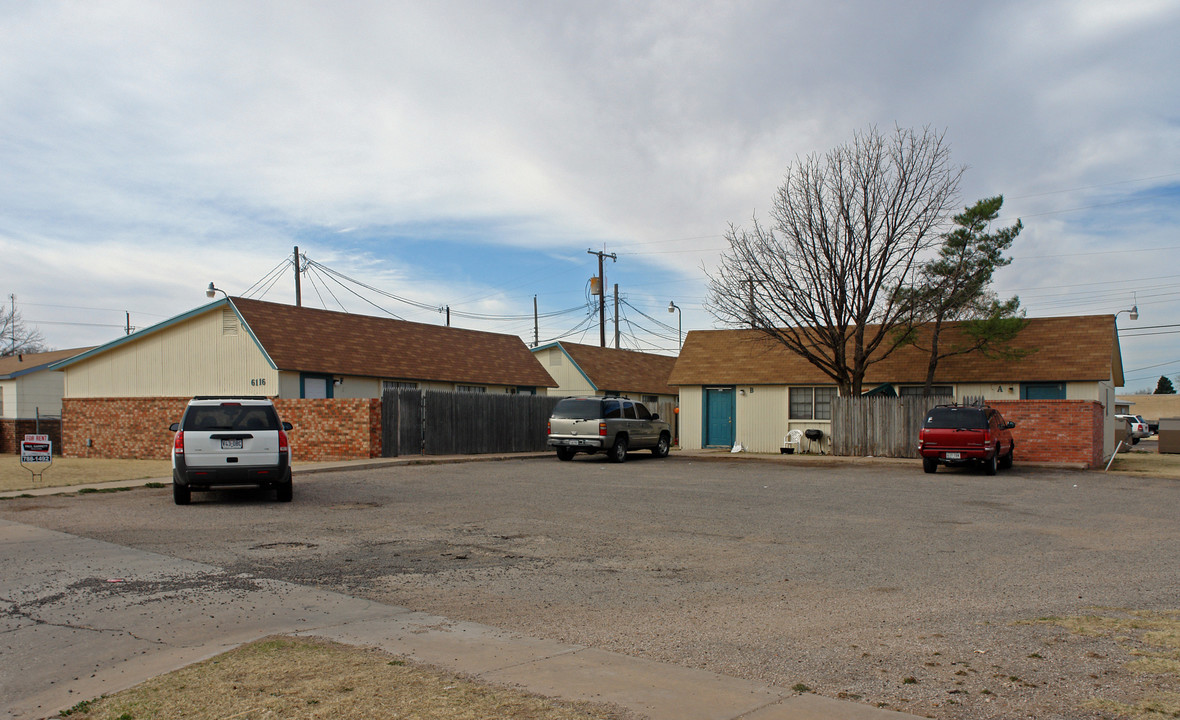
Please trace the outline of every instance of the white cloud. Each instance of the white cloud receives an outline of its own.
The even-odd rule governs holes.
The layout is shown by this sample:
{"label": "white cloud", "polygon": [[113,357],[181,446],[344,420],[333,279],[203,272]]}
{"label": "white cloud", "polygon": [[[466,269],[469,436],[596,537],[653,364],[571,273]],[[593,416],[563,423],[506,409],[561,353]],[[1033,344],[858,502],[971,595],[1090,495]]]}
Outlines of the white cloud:
{"label": "white cloud", "polygon": [[[621,253],[613,273],[651,303],[671,292],[688,309],[705,296],[701,266],[715,262],[727,224],[763,216],[788,165],[798,156],[827,150],[870,124],[945,128],[956,162],[968,165],[962,201],[1002,192],[1012,214],[1029,218],[1014,254],[1074,256],[1016,264],[1001,276],[1013,288],[1063,282],[1086,275],[1143,276],[1135,258],[1082,254],[1175,235],[1174,215],[1099,237],[1086,229],[1102,210],[1044,215],[1125,198],[1114,182],[1175,173],[1180,155],[1173,43],[1180,30],[1180,6],[1173,2],[931,3],[720,2],[684,3],[128,2],[5,4],[0,12],[0,241],[10,291],[31,301],[69,295],[71,304],[183,310],[202,301],[206,282],[246,288],[302,242],[304,250],[421,298],[477,298],[490,313],[510,313],[531,292],[579,303],[592,267],[586,245]],[[391,228],[460,228],[471,251],[430,262],[396,238],[363,244]],[[519,263],[522,248],[550,258],[562,271],[519,277],[496,261]],[[710,324],[703,311],[685,315],[685,328]],[[39,264],[24,250],[31,244],[45,249]]]}

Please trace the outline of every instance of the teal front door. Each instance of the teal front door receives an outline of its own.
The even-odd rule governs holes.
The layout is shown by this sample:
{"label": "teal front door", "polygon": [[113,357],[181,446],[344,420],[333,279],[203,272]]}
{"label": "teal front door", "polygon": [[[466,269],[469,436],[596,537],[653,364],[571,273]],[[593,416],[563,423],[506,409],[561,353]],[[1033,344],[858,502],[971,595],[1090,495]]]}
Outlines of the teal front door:
{"label": "teal front door", "polygon": [[728,447],[733,445],[735,436],[734,420],[735,410],[735,393],[734,388],[705,388],[704,407],[705,416],[703,445],[707,447]]}

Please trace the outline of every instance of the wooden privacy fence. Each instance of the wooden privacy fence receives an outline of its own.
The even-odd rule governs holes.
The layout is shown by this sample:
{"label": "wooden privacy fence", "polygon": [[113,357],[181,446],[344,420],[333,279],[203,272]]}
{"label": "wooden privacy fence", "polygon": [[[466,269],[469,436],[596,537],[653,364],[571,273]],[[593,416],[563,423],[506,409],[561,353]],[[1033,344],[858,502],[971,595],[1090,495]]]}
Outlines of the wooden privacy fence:
{"label": "wooden privacy fence", "polygon": [[861,396],[833,398],[831,429],[833,455],[917,458],[918,436],[926,411],[935,405],[950,402],[948,397],[898,397]]}
{"label": "wooden privacy fence", "polygon": [[385,457],[417,454],[436,455],[542,451],[547,449],[547,422],[553,408],[561,398],[533,395],[476,393],[397,389],[384,392],[382,403],[382,450]]}

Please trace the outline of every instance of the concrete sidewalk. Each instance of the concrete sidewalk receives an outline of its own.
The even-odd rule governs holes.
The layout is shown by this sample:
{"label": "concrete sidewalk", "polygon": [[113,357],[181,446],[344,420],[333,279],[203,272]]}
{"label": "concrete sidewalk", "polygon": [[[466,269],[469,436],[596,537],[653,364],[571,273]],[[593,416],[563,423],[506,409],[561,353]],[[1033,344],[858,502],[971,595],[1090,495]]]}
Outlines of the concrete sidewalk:
{"label": "concrete sidewalk", "polygon": [[11,522],[0,521],[0,645],[5,662],[0,663],[0,709],[10,718],[44,718],[84,700],[123,689],[270,634],[312,635],[379,649],[467,674],[489,683],[516,685],[530,691],[566,699],[616,703],[654,720],[811,720],[815,719],[888,720],[906,715],[701,671],[644,660],[585,647],[557,643],[284,582],[227,573],[220,568]]}

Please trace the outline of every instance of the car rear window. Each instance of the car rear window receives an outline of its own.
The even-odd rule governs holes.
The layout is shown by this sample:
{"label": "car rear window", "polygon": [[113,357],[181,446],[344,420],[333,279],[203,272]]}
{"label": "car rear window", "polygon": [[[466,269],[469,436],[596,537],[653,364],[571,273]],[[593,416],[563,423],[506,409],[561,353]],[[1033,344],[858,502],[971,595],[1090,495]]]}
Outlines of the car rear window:
{"label": "car rear window", "polygon": [[597,400],[585,399],[566,399],[559,402],[555,407],[552,413],[552,418],[567,419],[580,419],[585,420],[602,418],[601,402]]}
{"label": "car rear window", "polygon": [[182,430],[261,431],[279,430],[279,420],[273,406],[233,404],[229,403],[215,406],[194,405],[189,407],[184,417],[182,425]]}
{"label": "car rear window", "polygon": [[930,429],[986,429],[988,425],[984,411],[978,408],[954,407],[938,407],[929,411],[923,426]]}

